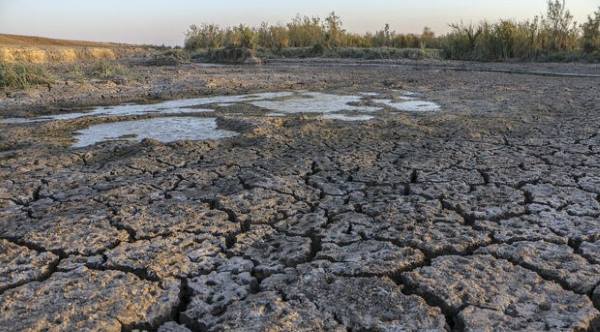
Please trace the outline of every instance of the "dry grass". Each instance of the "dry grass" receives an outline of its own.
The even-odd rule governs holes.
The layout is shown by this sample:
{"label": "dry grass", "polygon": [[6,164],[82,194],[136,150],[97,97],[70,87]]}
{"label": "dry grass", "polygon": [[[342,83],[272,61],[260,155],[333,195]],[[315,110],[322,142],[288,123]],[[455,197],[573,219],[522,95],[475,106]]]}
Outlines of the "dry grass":
{"label": "dry grass", "polygon": [[44,66],[25,63],[4,63],[0,62],[0,88],[4,88],[25,89],[35,85],[44,84],[51,84],[54,80],[51,74],[50,75]]}
{"label": "dry grass", "polygon": [[80,83],[89,82],[95,80],[112,81],[118,84],[125,84],[122,82],[135,81],[140,80],[141,76],[137,71],[128,66],[117,61],[109,60],[97,60],[95,61],[89,61],[69,63],[53,63],[39,64],[24,62],[9,63],[0,61],[0,89],[19,90],[31,88],[37,85],[51,85],[58,81],[72,81]]}
{"label": "dry grass", "polygon": [[131,67],[118,62],[120,61],[104,60],[93,61],[79,62],[67,64],[63,63],[59,64],[44,65],[47,69],[51,73],[62,80],[68,80],[81,83],[93,80],[108,80],[116,82],[131,81],[138,81],[141,77],[138,72]]}

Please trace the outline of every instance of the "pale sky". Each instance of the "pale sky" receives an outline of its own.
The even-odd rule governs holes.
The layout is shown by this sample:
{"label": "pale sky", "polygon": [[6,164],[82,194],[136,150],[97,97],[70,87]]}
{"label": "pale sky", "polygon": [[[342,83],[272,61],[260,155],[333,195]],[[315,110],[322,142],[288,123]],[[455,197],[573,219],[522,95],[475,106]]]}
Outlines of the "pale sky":
{"label": "pale sky", "polygon": [[[0,33],[18,34],[84,40],[175,45],[182,44],[185,31],[190,24],[215,23],[225,26],[243,23],[256,26],[263,21],[274,23],[286,23],[298,13],[323,17],[333,10],[342,17],[345,29],[354,32],[361,32],[380,30],[386,22],[397,32],[420,32],[424,26],[429,26],[438,34],[446,32],[448,23],[462,21],[476,23],[482,19],[495,20],[502,18],[523,19],[545,12],[546,0],[359,0],[196,0],[0,0]],[[567,0],[567,4],[578,22],[582,22],[587,16],[600,6],[600,0]]]}

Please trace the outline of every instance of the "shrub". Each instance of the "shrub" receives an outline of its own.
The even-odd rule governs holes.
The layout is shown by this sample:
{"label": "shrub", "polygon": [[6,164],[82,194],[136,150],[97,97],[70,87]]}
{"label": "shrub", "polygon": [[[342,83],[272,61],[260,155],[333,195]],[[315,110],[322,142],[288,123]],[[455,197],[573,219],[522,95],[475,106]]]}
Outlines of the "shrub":
{"label": "shrub", "polygon": [[0,88],[8,88],[25,89],[35,85],[44,84],[50,84],[54,81],[49,73],[41,65],[37,65],[24,63],[4,63],[0,62]]}
{"label": "shrub", "polygon": [[320,56],[324,54],[325,50],[325,46],[322,46],[324,45],[320,43],[316,43],[311,49],[311,55],[316,56]]}

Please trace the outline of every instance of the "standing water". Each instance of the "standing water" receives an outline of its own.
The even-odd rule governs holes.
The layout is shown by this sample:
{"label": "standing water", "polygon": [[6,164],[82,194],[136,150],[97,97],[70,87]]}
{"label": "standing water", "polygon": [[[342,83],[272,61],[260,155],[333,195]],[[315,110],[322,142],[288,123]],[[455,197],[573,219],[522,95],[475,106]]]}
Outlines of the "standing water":
{"label": "standing water", "polygon": [[83,147],[95,144],[104,141],[117,140],[140,141],[146,138],[155,139],[164,143],[180,140],[196,140],[219,139],[231,137],[238,135],[238,133],[232,131],[217,129],[216,118],[173,117],[140,120],[98,124],[82,130],[78,131],[76,137],[77,141],[72,147]]}

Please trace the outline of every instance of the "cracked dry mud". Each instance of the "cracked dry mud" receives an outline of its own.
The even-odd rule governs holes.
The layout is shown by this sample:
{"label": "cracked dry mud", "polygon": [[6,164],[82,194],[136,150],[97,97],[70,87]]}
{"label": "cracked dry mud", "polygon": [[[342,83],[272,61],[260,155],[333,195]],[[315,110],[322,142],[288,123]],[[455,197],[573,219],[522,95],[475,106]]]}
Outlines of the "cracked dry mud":
{"label": "cracked dry mud", "polygon": [[[459,72],[398,66],[336,67],[303,64],[299,67],[275,65],[244,67],[160,69],[175,77],[168,89],[202,93],[223,89],[236,94],[294,88],[352,95],[369,91],[391,96],[396,88],[419,92],[443,106],[441,112],[422,114],[381,111],[369,122],[330,121],[297,115],[272,119],[254,105],[240,104],[216,109],[213,115],[225,129],[240,131],[240,136],[217,141],[183,141],[166,144],[146,139],[140,143],[116,141],[72,150],[72,133],[91,124],[120,120],[113,117],[0,126],[0,331],[129,331],[134,329],[167,332],[240,330],[261,331],[600,331],[600,79],[574,78],[478,72]],[[52,101],[51,95],[40,94],[21,100],[0,100],[6,116],[39,114],[26,107]],[[85,98],[68,90],[63,98]],[[209,82],[223,86],[191,89]],[[143,95],[134,91],[126,97],[133,101]]]}

